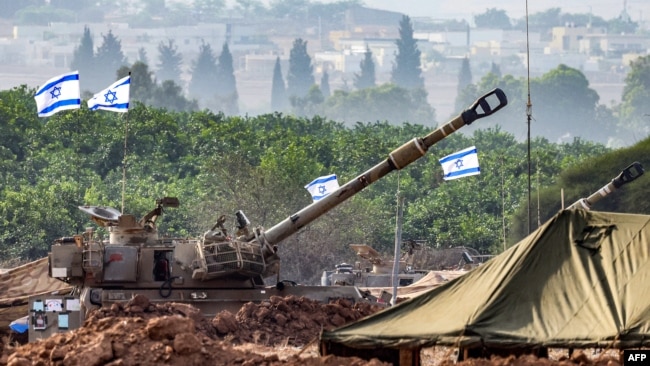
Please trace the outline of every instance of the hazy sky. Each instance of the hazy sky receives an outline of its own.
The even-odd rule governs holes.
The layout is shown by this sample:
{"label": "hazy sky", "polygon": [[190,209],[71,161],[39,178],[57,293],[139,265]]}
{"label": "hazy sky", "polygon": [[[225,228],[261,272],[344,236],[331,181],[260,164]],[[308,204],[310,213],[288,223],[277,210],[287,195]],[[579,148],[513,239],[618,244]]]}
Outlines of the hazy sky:
{"label": "hazy sky", "polygon": [[[526,13],[526,0],[458,0],[454,1],[446,0],[364,0],[366,6],[405,13],[411,17],[422,16],[429,16],[437,18],[444,18],[465,19],[473,23],[473,16],[484,12],[489,8],[504,9],[510,18],[523,18]],[[638,21],[640,17],[644,19],[650,19],[650,1],[645,0],[528,0],[528,14],[539,12],[554,7],[560,7],[565,13],[587,13],[591,12],[595,15],[600,16],[607,20],[617,17],[623,9],[623,3],[627,2],[627,10],[633,21]]]}
{"label": "hazy sky", "polygon": [[[369,7],[404,13],[412,17],[424,16],[445,19],[464,19],[473,24],[473,15],[484,13],[486,9],[491,8],[504,9],[510,18],[518,19],[526,16],[526,0],[395,0],[363,0],[364,4]],[[627,10],[633,21],[650,19],[650,0],[528,0],[528,15],[555,7],[560,7],[564,13],[592,13],[607,20],[618,17],[621,13],[626,2]],[[327,3],[339,0],[312,0]],[[235,0],[226,0],[227,5],[232,6]],[[261,0],[267,6],[272,0]]]}

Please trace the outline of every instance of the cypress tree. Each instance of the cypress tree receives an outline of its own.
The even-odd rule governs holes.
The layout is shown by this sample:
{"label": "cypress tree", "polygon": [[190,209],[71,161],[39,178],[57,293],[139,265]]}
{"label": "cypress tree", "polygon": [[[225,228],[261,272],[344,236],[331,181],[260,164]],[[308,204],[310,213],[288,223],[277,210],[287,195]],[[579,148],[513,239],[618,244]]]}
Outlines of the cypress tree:
{"label": "cypress tree", "polygon": [[375,65],[372,56],[372,52],[367,45],[364,55],[364,59],[360,62],[360,74],[354,74],[354,86],[359,90],[374,87],[376,83],[375,69]]}
{"label": "cypress tree", "polygon": [[97,68],[99,72],[97,76],[98,88],[102,89],[113,83],[117,78],[117,71],[123,66],[127,64],[127,62],[121,48],[121,42],[113,35],[111,30],[109,30],[108,34],[103,36],[103,43],[98,49],[96,54]]}
{"label": "cypress tree", "polygon": [[94,85],[93,81],[95,78],[95,74],[97,71],[95,65],[94,49],[93,40],[89,28],[85,25],[83,36],[82,36],[80,45],[74,50],[73,57],[71,64],[71,69],[79,71],[80,75],[80,84],[83,90],[94,90]]}
{"label": "cypress tree", "polygon": [[327,99],[331,94],[329,83],[329,76],[327,72],[328,71],[324,71],[322,76],[321,78],[320,89],[324,99]]}
{"label": "cypress tree", "polygon": [[294,41],[293,46],[290,52],[289,69],[287,79],[287,86],[288,96],[291,98],[295,97],[300,98],[306,97],[309,91],[311,86],[315,84],[313,73],[313,67],[311,63],[311,58],[307,52],[307,42],[299,38]]}
{"label": "cypress tree", "polygon": [[225,113],[233,115],[239,113],[238,104],[238,94],[236,84],[236,79],[234,73],[233,60],[227,43],[224,43],[220,57],[219,55],[216,71],[216,84],[215,89],[217,96],[217,100],[221,108],[220,109]]}
{"label": "cypress tree", "polygon": [[468,57],[465,57],[462,62],[460,71],[459,71],[457,91],[460,94],[468,85],[472,84],[472,76]]}
{"label": "cypress tree", "polygon": [[168,39],[167,43],[161,42],[158,46],[159,58],[158,69],[156,75],[159,81],[162,82],[170,79],[180,86],[180,81],[182,57],[177,51],[177,47],[172,39]]}
{"label": "cypress tree", "polygon": [[190,96],[204,103],[209,100],[212,100],[216,93],[214,89],[216,82],[216,58],[209,44],[203,43],[200,47],[199,54],[192,64],[192,76],[188,87]]}
{"label": "cypress tree", "polygon": [[462,61],[458,76],[457,93],[455,102],[455,106],[456,110],[461,110],[465,107],[468,99],[472,101],[476,94],[476,86],[472,84],[472,78],[471,71],[469,63],[469,60],[466,56]]}
{"label": "cypress tree", "polygon": [[145,48],[143,47],[142,47],[138,49],[138,58],[136,62],[140,62],[144,64],[149,65],[148,56]]}
{"label": "cypress tree", "polygon": [[391,82],[399,86],[407,89],[424,88],[424,82],[421,74],[420,59],[421,53],[418,48],[416,41],[413,36],[413,29],[410,17],[404,15],[401,20],[399,30],[400,38],[396,40],[397,50],[396,60],[393,66],[391,78]]}
{"label": "cypress tree", "polygon": [[280,60],[277,56],[274,68],[272,84],[271,105],[272,110],[281,112],[286,110],[288,103],[284,81],[282,74]]}
{"label": "cypress tree", "polygon": [[495,75],[500,78],[502,76],[500,68],[496,63],[492,62],[491,64],[491,68],[490,72],[494,74]]}

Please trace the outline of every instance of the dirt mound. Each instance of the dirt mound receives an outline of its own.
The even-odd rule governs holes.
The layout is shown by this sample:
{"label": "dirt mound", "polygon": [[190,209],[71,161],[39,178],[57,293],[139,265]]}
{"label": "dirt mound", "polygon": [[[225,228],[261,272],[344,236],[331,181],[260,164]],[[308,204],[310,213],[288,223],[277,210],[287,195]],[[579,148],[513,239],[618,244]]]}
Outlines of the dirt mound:
{"label": "dirt mound", "polygon": [[330,329],[378,311],[378,307],[341,301],[330,304],[323,304],[304,298],[290,297],[284,298],[276,297],[259,304],[248,303],[236,314],[221,312],[212,320],[202,317],[198,309],[186,304],[176,303],[154,304],[142,296],[137,296],[123,306],[117,304],[92,312],[82,327],[76,330],[59,334],[44,340],[17,347],[5,346],[0,365],[20,366],[25,365],[146,365],[150,364],[189,365],[385,365],[377,360],[368,361],[356,358],[326,357],[306,357],[295,351],[283,359],[277,354],[260,354],[247,349],[235,348],[238,343],[259,343],[263,346],[291,345],[300,346],[316,339],[321,329]]}
{"label": "dirt mound", "polygon": [[[80,329],[56,335],[47,339],[20,346],[5,345],[0,361],[0,365],[20,366],[37,365],[109,365],[113,366],[162,364],[175,366],[204,365],[239,365],[246,366],[305,365],[376,366],[389,365],[375,359],[368,361],[353,357],[319,356],[316,341],[321,330],[338,327],[379,311],[379,307],[368,304],[339,300],[330,304],[324,304],[300,297],[273,297],[262,303],[247,303],[236,315],[223,310],[212,319],[204,318],[198,309],[183,303],[151,303],[146,297],[137,296],[124,305],[116,304],[92,312]],[[501,365],[589,365],[616,366],[621,364],[615,354],[574,352],[570,357],[551,354],[549,359],[526,356],[494,357],[490,359],[470,359],[455,364],[453,348],[437,347],[422,350],[422,365],[488,366]]]}
{"label": "dirt mound", "polygon": [[447,360],[439,363],[439,366],[507,366],[574,366],[578,365],[583,366],[620,366],[621,364],[617,357],[610,355],[606,355],[599,357],[591,357],[581,350],[577,350],[569,357],[562,357],[556,360],[548,358],[540,358],[532,355],[510,356],[505,357],[499,356],[494,356],[489,359],[470,359],[459,362],[455,362]]}
{"label": "dirt mound", "polygon": [[302,346],[316,339],[321,330],[330,330],[372,314],[382,309],[367,303],[354,303],[348,300],[340,299],[328,304],[319,303],[303,297],[279,297],[275,296],[270,298],[270,301],[259,304],[249,303],[243,306],[236,315],[226,311],[219,312],[211,322],[221,337],[229,337],[234,343],[251,343],[267,345],[283,345]]}

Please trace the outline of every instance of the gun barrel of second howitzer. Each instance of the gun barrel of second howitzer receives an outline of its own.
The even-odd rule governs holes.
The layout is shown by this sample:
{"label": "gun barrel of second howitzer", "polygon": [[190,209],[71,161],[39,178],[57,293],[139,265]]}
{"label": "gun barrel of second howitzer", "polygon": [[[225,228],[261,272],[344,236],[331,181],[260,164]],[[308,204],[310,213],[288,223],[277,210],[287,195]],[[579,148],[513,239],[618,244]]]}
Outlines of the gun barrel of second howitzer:
{"label": "gun barrel of second howitzer", "polygon": [[425,155],[428,149],[436,143],[465,125],[469,125],[476,120],[488,116],[507,105],[507,98],[501,89],[495,89],[481,97],[469,108],[447,123],[421,138],[416,138],[404,144],[390,153],[387,159],[340,187],[336,191],[313,203],[267,230],[263,234],[263,240],[268,244],[272,245],[278,243],[371,184],[394,170],[403,168]]}
{"label": "gun barrel of second howitzer", "polygon": [[580,208],[587,210],[590,210],[592,205],[610,194],[625,184],[629,183],[644,174],[643,166],[638,162],[634,162],[626,168],[616,177],[610,182],[586,198],[581,198],[570,206],[569,209]]}

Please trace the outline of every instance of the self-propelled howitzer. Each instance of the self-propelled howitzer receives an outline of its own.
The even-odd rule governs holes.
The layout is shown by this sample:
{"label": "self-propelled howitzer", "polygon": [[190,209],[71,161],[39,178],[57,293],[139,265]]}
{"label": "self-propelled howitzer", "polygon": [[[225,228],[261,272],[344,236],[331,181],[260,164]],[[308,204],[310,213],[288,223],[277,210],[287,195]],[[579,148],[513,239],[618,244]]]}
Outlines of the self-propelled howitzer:
{"label": "self-propelled howitzer", "polygon": [[152,302],[180,302],[189,303],[198,308],[207,316],[213,316],[221,310],[237,311],[244,303],[264,301],[272,296],[305,296],[314,300],[326,302],[332,299],[343,298],[359,301],[365,297],[355,286],[304,286],[280,281],[274,286],[265,286],[264,279],[278,274],[280,259],[277,254],[277,244],[391,171],[401,169],[423,156],[431,146],[460,128],[476,120],[492,114],[507,104],[506,95],[499,89],[495,89],[477,100],[471,107],[449,122],[423,137],[413,139],[390,153],[387,159],[344,185],[326,197],[308,206],[267,230],[260,227],[251,228],[250,223],[242,211],[236,212],[234,228],[226,228],[226,216],[221,216],[211,228],[197,239],[158,237],[157,221],[165,208],[178,207],[179,199],[168,197],[157,200],[155,208],[139,220],[110,207],[90,206],[80,207],[94,222],[108,231],[109,240],[100,239],[95,229],[89,228],[81,234],[59,239],[55,242],[49,255],[49,272],[51,277],[67,282],[76,288],[73,296],[39,296],[30,299],[31,325],[36,324],[36,320],[50,319],[49,323],[38,329],[30,328],[30,339],[42,338],[62,329],[72,329],[81,325],[88,310],[102,306],[128,301],[138,294],[146,296]]}
{"label": "self-propelled howitzer", "polygon": [[587,197],[579,199],[570,206],[569,209],[580,208],[586,210],[590,210],[592,205],[599,201],[620,188],[624,185],[630,183],[644,174],[643,166],[638,162],[633,162],[607,184]]}

